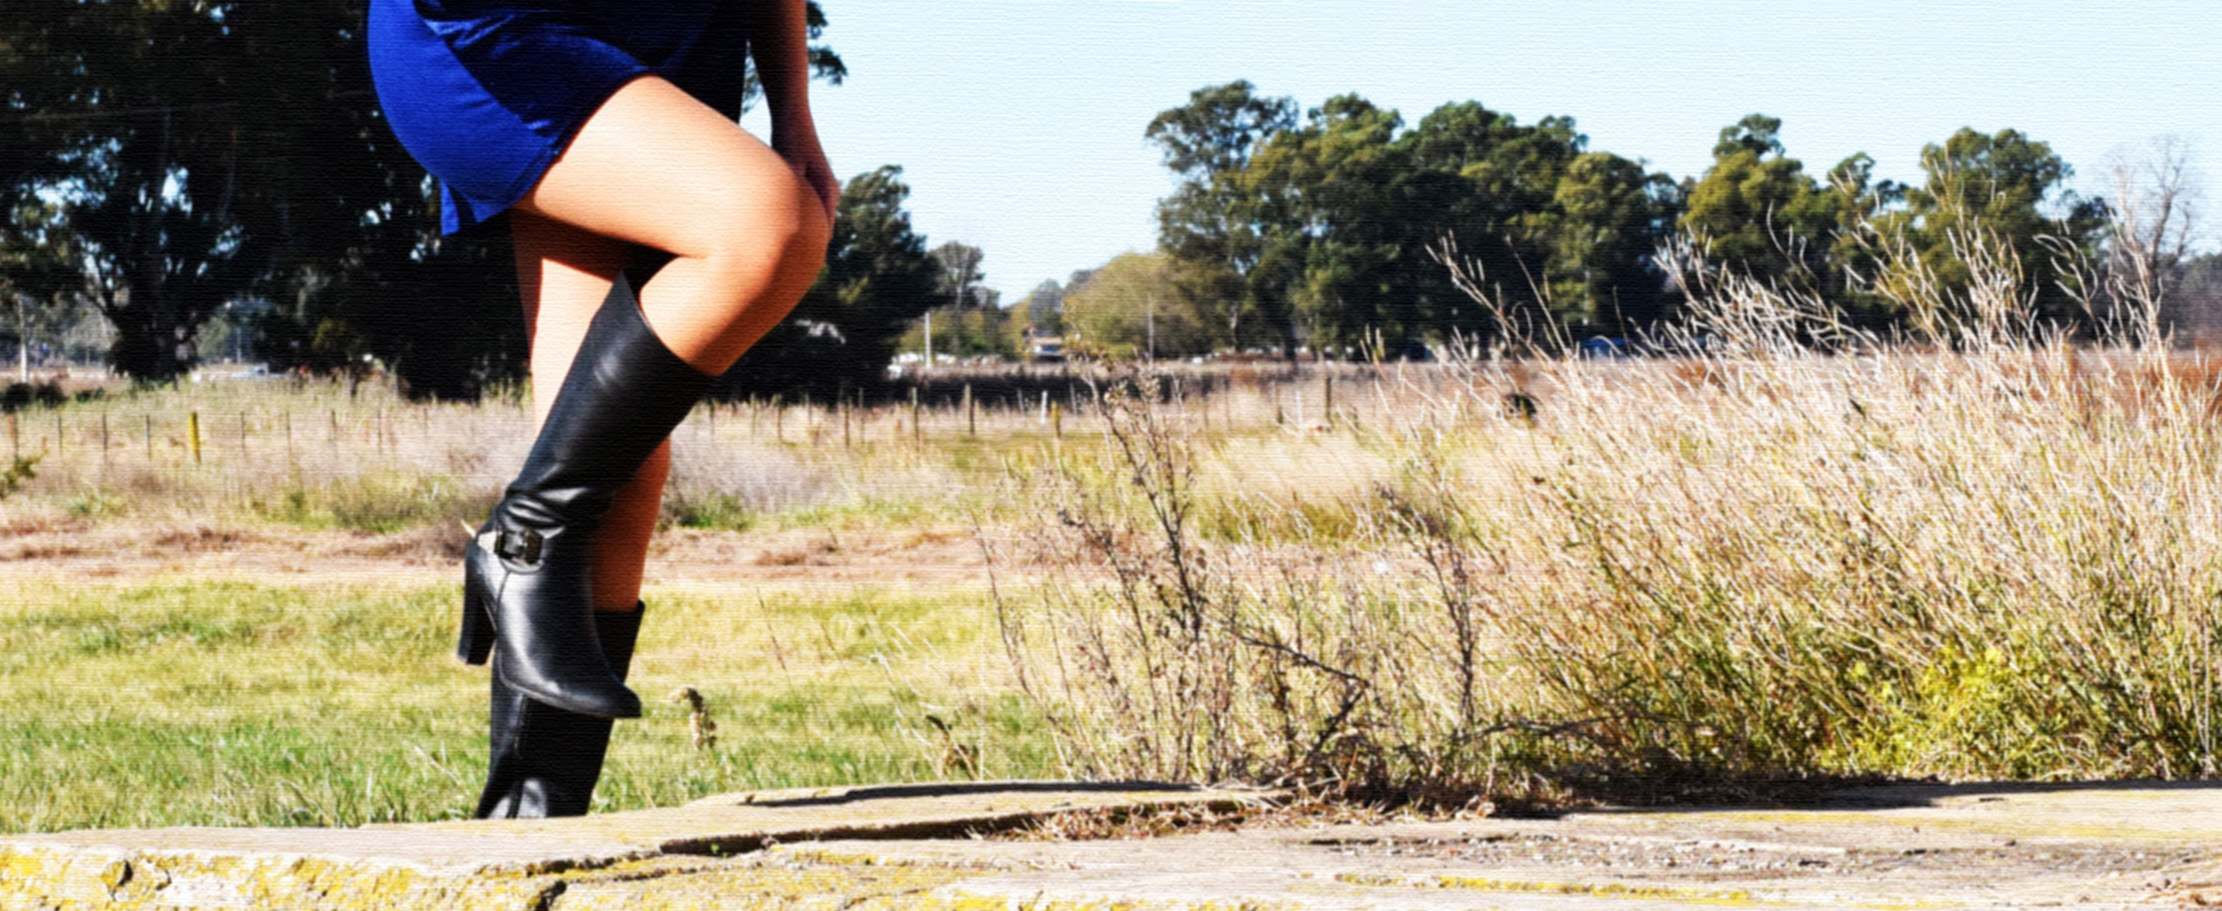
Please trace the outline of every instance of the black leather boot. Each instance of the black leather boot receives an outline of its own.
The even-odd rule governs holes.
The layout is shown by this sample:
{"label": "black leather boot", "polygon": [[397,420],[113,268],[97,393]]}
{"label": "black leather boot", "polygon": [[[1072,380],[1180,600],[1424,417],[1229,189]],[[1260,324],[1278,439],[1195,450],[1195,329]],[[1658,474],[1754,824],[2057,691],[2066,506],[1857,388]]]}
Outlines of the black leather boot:
{"label": "black leather boot", "polygon": [[467,549],[464,609],[457,655],[471,664],[485,663],[490,652],[499,652],[493,672],[525,696],[574,713],[604,717],[639,717],[640,699],[613,674],[597,642],[589,572],[593,536],[614,496],[697,403],[712,379],[674,355],[645,324],[628,280],[621,274],[591,324],[524,465]]}
{"label": "black leather boot", "polygon": [[[491,676],[490,734],[491,754],[486,784],[474,818],[532,818],[585,815],[599,777],[613,725],[613,719],[573,713],[544,704],[505,683],[498,671],[501,659],[495,656],[496,673]],[[637,609],[631,612],[594,611],[594,619],[604,660],[620,682],[627,676],[643,613]]]}

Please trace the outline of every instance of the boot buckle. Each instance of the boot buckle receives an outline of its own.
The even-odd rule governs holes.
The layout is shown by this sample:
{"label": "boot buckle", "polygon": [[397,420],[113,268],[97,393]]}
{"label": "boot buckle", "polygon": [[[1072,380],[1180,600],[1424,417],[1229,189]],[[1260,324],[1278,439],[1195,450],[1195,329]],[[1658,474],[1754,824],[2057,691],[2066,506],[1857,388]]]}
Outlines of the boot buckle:
{"label": "boot buckle", "polygon": [[544,540],[538,532],[530,530],[518,532],[489,529],[479,534],[476,542],[481,549],[500,558],[529,564],[537,564],[541,556]]}

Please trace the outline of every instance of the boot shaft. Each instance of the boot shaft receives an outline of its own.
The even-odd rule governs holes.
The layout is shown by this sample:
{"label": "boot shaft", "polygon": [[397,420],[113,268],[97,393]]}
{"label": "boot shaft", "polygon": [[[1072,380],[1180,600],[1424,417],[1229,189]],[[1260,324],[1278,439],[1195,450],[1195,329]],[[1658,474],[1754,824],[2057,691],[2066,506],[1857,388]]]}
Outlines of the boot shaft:
{"label": "boot shaft", "polygon": [[697,370],[669,350],[647,324],[630,283],[622,272],[589,326],[523,467],[506,492],[504,506],[520,525],[530,527],[598,519],[617,489],[632,480],[641,465],[692,410],[714,378]]}

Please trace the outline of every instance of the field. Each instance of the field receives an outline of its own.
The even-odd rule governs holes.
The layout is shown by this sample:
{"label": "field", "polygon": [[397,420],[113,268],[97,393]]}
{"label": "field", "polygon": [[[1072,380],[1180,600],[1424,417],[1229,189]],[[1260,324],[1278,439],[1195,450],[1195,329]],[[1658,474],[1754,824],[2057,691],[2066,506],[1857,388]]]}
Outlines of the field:
{"label": "field", "polygon": [[[450,658],[464,522],[477,523],[523,452],[530,420],[515,397],[466,406],[410,403],[382,384],[222,379],[159,391],[63,380],[72,401],[7,414],[5,453],[29,471],[0,503],[0,727],[0,831],[162,824],[335,824],[454,817],[471,806],[484,771],[484,674]],[[1062,775],[1048,732],[1019,692],[997,629],[979,529],[1010,527],[1006,480],[1022,466],[1097,436],[1084,378],[1037,378],[1025,403],[984,377],[978,402],[965,409],[961,379],[940,407],[707,404],[674,436],[680,453],[645,597],[651,609],[633,682],[649,702],[647,718],[620,726],[596,805],[604,810],[663,804],[744,788],[965,777]],[[687,707],[665,698],[683,686],[706,695],[716,742],[697,747]]]}
{"label": "field", "polygon": [[[0,831],[177,823],[326,824],[454,816],[471,806],[484,768],[484,674],[451,659],[461,521],[477,522],[517,457],[527,419],[514,402],[471,408],[410,405],[383,388],[268,382],[195,385],[178,392],[128,392],[10,416],[36,475],[0,504],[1,663]],[[771,415],[755,440],[743,418],[705,411],[679,434],[684,456],[648,599],[651,611],[635,676],[650,714],[621,727],[598,799],[605,808],[668,804],[725,789],[1047,772],[1045,737],[1010,690],[965,518],[977,497],[952,497],[964,476],[862,438],[886,426],[859,420],[843,450],[833,414],[794,408],[781,445]],[[687,708],[664,699],[683,685],[706,695],[716,743],[696,746]]]}
{"label": "field", "polygon": [[[2213,421],[2222,372],[2202,354],[2013,338],[1951,349],[1900,345],[1814,353],[1774,327],[1723,322],[1703,355],[1639,360],[1494,359],[1448,364],[1180,366],[1118,374],[935,376],[919,406],[731,403],[701,409],[681,430],[635,684],[652,708],[620,731],[596,806],[616,810],[753,787],[954,777],[1127,776],[1294,783],[1345,797],[1460,805],[1640,796],[1715,797],[1830,776],[2056,779],[2214,775],[2215,605],[2222,581],[2222,446]],[[449,659],[460,539],[521,455],[529,422],[514,399],[469,406],[408,404],[383,387],[263,380],[107,393],[11,415],[10,438],[35,474],[0,503],[0,715],[0,830],[181,823],[333,824],[452,817],[466,810],[483,770],[483,675]],[[707,695],[717,741],[697,747],[679,686]]]}

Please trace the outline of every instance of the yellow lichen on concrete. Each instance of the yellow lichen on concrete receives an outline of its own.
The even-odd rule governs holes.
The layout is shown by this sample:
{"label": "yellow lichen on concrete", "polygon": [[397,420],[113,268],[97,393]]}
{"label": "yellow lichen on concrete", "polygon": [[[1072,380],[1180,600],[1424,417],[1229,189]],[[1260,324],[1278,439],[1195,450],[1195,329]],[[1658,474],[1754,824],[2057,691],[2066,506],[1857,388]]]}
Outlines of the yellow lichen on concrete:
{"label": "yellow lichen on concrete", "polygon": [[1516,893],[1537,893],[1612,898],[1655,900],[1692,904],[1744,906],[1766,906],[1782,903],[1762,901],[1746,890],[1708,890],[1642,886],[1617,883],[1567,883],[1493,879],[1442,875],[1426,877],[1407,877],[1378,874],[1345,873],[1336,875],[1335,881],[1351,885],[1383,887],[1434,888]]}
{"label": "yellow lichen on concrete", "polygon": [[63,903],[90,907],[110,901],[115,890],[131,877],[131,867],[127,858],[118,854],[95,854],[36,850],[0,851],[0,909],[64,907]]}
{"label": "yellow lichen on concrete", "polygon": [[447,877],[427,875],[405,867],[337,862],[308,857],[255,860],[170,853],[123,857],[17,850],[0,856],[0,908],[9,911],[120,911],[212,907],[254,911],[313,908],[322,911],[526,911],[543,906],[549,893],[562,887],[557,878],[502,875]]}

